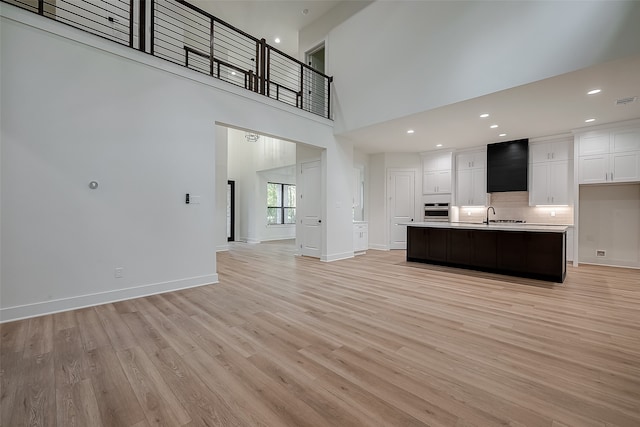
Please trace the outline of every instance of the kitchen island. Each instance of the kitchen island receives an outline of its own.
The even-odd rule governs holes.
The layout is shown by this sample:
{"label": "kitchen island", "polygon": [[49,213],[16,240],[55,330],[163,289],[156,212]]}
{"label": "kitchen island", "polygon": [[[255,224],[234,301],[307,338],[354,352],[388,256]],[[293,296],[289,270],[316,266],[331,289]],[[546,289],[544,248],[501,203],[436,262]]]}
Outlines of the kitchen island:
{"label": "kitchen island", "polygon": [[563,283],[566,275],[566,226],[518,224],[490,224],[431,222],[407,223],[407,253],[407,261],[428,263],[491,272]]}

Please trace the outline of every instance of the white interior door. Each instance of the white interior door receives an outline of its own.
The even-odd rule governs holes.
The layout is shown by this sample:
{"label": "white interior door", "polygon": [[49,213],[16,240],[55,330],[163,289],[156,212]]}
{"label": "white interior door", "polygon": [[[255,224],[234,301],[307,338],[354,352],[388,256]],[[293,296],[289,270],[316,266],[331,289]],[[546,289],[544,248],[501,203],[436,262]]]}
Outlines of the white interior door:
{"label": "white interior door", "polygon": [[321,206],[321,175],[319,160],[301,164],[301,177],[299,187],[298,204],[301,215],[302,230],[301,247],[301,255],[320,258],[321,253],[322,231]]}
{"label": "white interior door", "polygon": [[389,220],[390,240],[389,245],[390,249],[406,249],[407,237],[406,226],[398,224],[414,221],[415,211],[415,171],[411,170],[390,170],[388,173],[388,190]]}

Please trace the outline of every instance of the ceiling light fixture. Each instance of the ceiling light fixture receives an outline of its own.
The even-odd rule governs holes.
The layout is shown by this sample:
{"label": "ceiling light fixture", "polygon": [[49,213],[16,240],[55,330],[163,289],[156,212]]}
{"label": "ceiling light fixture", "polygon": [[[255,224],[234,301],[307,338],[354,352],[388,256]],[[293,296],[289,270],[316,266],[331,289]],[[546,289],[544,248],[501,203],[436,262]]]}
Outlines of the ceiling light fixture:
{"label": "ceiling light fixture", "polygon": [[506,133],[502,133],[498,135],[501,137],[504,137],[508,135]]}
{"label": "ceiling light fixture", "polygon": [[498,128],[498,125],[496,124],[494,124],[489,127],[492,129]]}
{"label": "ceiling light fixture", "polygon": [[441,147],[444,145],[442,144],[437,144],[436,147]]}
{"label": "ceiling light fixture", "polygon": [[601,89],[596,89],[592,90],[586,93],[589,95],[593,95],[601,92]]}
{"label": "ceiling light fixture", "polygon": [[260,136],[258,134],[250,132],[246,132],[245,135],[247,142],[256,142],[259,140]]}
{"label": "ceiling light fixture", "polygon": [[480,118],[485,118],[489,117],[489,114],[488,113],[484,113],[480,115]]}
{"label": "ceiling light fixture", "polygon": [[276,37],[274,40],[276,44],[279,44],[281,41],[279,37]]}
{"label": "ceiling light fixture", "polygon": [[587,119],[586,118],[585,123],[589,123],[595,121],[595,118],[589,118],[591,119]]}
{"label": "ceiling light fixture", "polygon": [[410,129],[405,133],[409,134],[413,134],[415,131],[412,129]]}

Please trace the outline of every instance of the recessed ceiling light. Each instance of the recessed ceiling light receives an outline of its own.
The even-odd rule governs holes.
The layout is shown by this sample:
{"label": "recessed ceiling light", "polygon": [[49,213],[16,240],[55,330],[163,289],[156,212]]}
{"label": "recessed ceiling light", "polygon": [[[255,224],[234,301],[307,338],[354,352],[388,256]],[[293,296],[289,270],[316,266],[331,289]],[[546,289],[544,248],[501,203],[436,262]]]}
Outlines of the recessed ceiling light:
{"label": "recessed ceiling light", "polygon": [[413,129],[409,129],[408,131],[407,129],[407,134],[413,134],[415,131]]}
{"label": "recessed ceiling light", "polygon": [[305,15],[307,15],[309,13],[309,9],[306,8],[302,10],[302,14]]}
{"label": "recessed ceiling light", "polygon": [[597,119],[593,118],[589,118],[591,119],[587,119],[586,118],[585,123],[589,123],[594,121]]}
{"label": "recessed ceiling light", "polygon": [[493,129],[498,128],[498,125],[497,124],[494,124],[489,127]]}
{"label": "recessed ceiling light", "polygon": [[436,147],[441,147],[444,145],[442,144],[437,144]]}
{"label": "recessed ceiling light", "polygon": [[274,40],[276,44],[279,44],[281,41],[279,37],[276,37]]}
{"label": "recessed ceiling light", "polygon": [[235,76],[237,74],[235,73],[237,72],[233,71],[232,70],[231,75]]}
{"label": "recessed ceiling light", "polygon": [[501,137],[503,137],[507,135],[506,133],[502,133],[498,135]]}
{"label": "recessed ceiling light", "polygon": [[589,95],[593,95],[601,92],[601,89],[596,89],[592,90],[586,93]]}
{"label": "recessed ceiling light", "polygon": [[489,114],[488,113],[484,113],[480,115],[480,118],[485,118],[489,117]]}

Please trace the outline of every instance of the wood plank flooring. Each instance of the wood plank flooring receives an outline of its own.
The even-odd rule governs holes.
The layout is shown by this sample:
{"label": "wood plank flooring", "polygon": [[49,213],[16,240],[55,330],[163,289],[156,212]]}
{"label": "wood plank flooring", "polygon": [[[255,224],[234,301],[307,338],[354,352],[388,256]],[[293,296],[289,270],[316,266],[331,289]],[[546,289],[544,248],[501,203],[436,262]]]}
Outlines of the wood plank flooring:
{"label": "wood plank flooring", "polygon": [[329,263],[293,256],[294,247],[289,241],[256,245],[234,244],[229,252],[218,254],[219,284],[68,312],[0,325],[0,425],[5,426],[356,426],[640,426],[640,271],[591,266],[570,267],[564,285],[404,262],[405,251],[371,252],[353,259]]}

